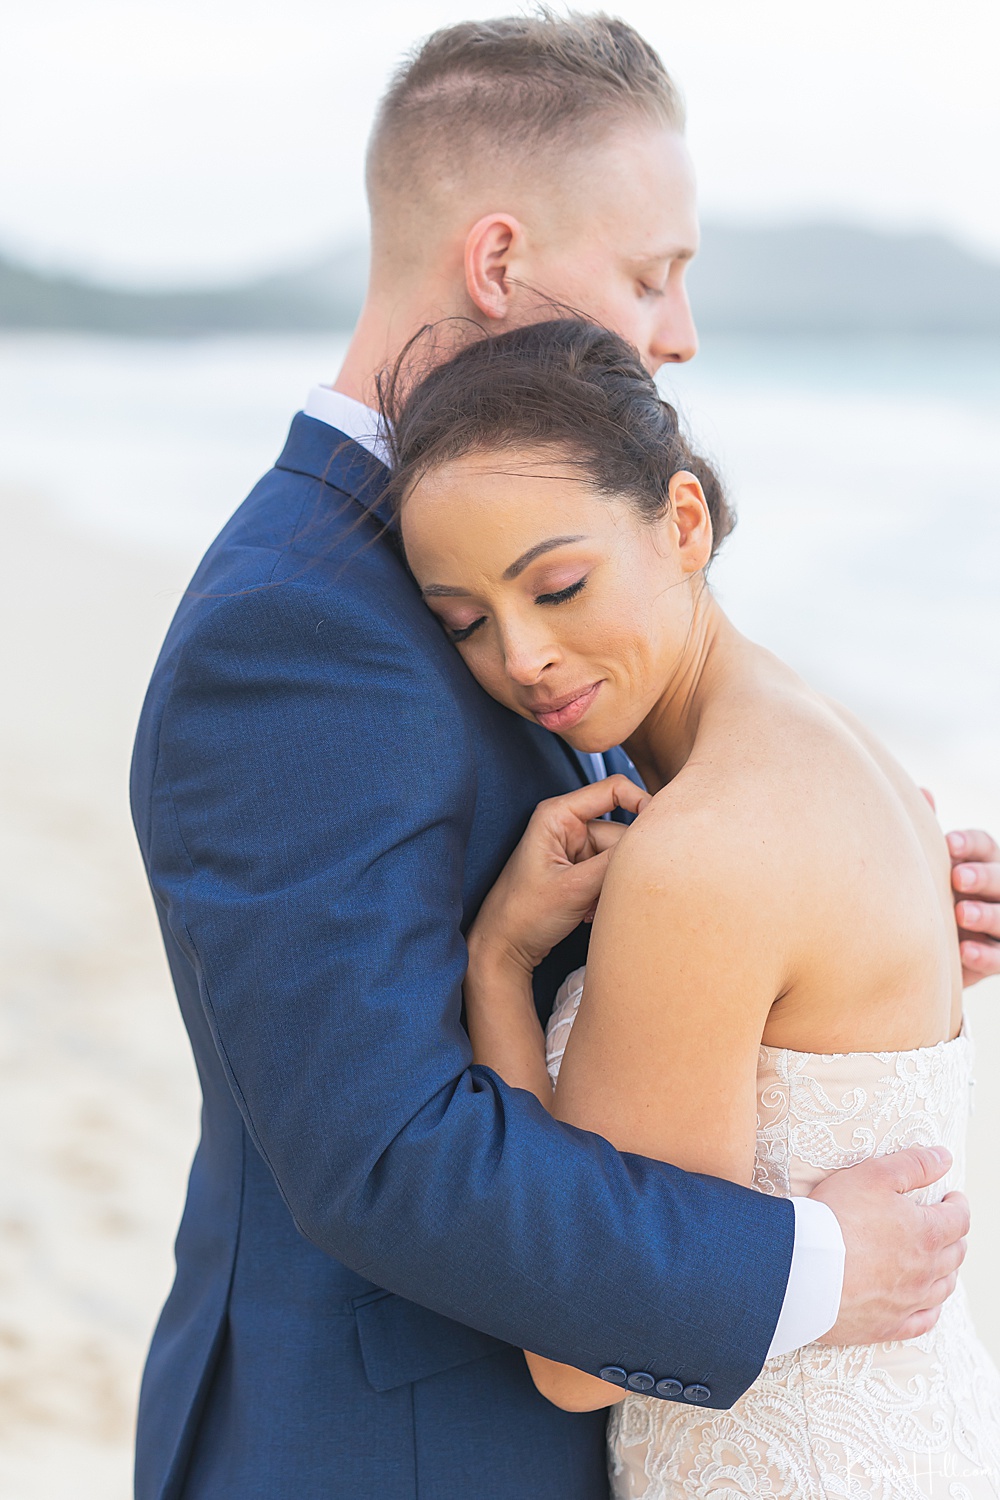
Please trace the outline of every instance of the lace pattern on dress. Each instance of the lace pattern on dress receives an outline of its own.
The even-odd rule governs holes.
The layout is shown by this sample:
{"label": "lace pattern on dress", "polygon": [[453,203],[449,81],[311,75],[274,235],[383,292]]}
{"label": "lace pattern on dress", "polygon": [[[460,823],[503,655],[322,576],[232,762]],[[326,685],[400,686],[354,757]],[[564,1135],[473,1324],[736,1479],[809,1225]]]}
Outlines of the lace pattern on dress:
{"label": "lace pattern on dress", "polygon": [[[631,1394],[611,1411],[607,1440],[613,1500],[957,1500],[997,1500],[1000,1495],[1000,1375],[976,1336],[961,1286],[930,1333],[917,1340],[864,1347],[813,1345],[768,1361],[753,1386],[730,1411],[713,1411]],[[808,1193],[828,1172],[907,1146],[945,1144],[955,1157],[948,1178],[919,1194],[921,1201],[935,1201],[962,1184],[973,1053],[966,1031],[955,1040],[911,1052],[820,1055],[761,1047],[758,1070],[758,1124],[754,1187],[779,1196]],[[555,1082],[584,989],[581,969],[563,984],[548,1027],[548,1071]]]}

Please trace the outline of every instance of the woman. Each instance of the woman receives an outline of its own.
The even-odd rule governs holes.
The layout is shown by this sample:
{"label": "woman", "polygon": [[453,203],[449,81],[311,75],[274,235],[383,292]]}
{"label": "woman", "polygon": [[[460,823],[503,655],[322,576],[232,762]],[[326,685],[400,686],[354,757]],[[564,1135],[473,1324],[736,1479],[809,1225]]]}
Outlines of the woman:
{"label": "woman", "polygon": [[[618,777],[602,793],[640,814],[627,830],[584,820],[593,789],[536,818],[470,931],[467,1012],[475,1056],[566,1121],[631,1150],[777,1194],[808,1193],[827,1172],[906,1144],[946,1144],[956,1161],[938,1196],[960,1182],[972,1052],[961,1018],[961,977],[945,844],[923,795],[866,728],[733,628],[705,583],[706,568],[733,521],[716,475],[691,452],[634,351],[614,334],[564,319],[476,343],[427,376],[402,402],[387,401],[395,449],[394,486],[407,558],[428,602],[477,679],[498,700],[589,754],[624,744],[651,796]],[[772,1360],[731,1412],[648,1397],[528,1352],[540,1392],[567,1409],[610,1407],[609,1452],[614,1496],[948,1497],[958,1500],[1000,1495],[1000,1378],[974,1333],[959,1290],[929,1335],[868,1349],[815,1346]],[[547,872],[552,828],[563,829],[562,861],[608,861],[586,974],[569,977],[544,1037],[531,1002],[531,970],[582,914]]]}

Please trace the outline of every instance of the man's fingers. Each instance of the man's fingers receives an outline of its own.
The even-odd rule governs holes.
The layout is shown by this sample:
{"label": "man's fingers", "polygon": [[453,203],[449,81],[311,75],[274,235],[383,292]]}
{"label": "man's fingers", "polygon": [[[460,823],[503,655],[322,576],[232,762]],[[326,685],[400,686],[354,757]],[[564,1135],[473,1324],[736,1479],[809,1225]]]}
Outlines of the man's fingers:
{"label": "man's fingers", "polygon": [[[949,1193],[939,1204],[924,1207],[925,1226],[930,1244],[940,1253],[962,1240],[969,1232],[971,1217],[968,1200],[962,1192]],[[935,1269],[938,1274],[943,1274],[943,1268],[939,1269],[936,1262]]]}
{"label": "man's fingers", "polygon": [[960,830],[951,832],[946,836],[953,863],[968,861],[990,863],[1000,862],[1000,847],[989,834],[981,830]]}
{"label": "man's fingers", "polygon": [[952,884],[954,889],[960,896],[978,898],[990,902],[1000,901],[1000,863],[963,862],[952,867]]}
{"label": "man's fingers", "polygon": [[895,1191],[903,1193],[929,1186],[940,1179],[951,1168],[952,1154],[943,1147],[912,1147],[866,1162],[864,1167],[870,1174],[882,1176]]}
{"label": "man's fingers", "polygon": [[927,1332],[937,1323],[943,1305],[957,1288],[959,1268],[965,1257],[965,1240],[949,1248],[944,1257],[952,1268],[941,1274],[931,1285],[925,1294],[925,1306],[905,1319],[901,1326],[892,1336],[893,1340],[905,1340],[918,1337]]}
{"label": "man's fingers", "polygon": [[[934,1242],[938,1247],[930,1252],[926,1272],[932,1286],[946,1278],[957,1274],[966,1258],[968,1249],[967,1235],[963,1232],[956,1238],[951,1238],[955,1231],[955,1221],[934,1222],[931,1233]],[[916,1293],[925,1307],[935,1306],[938,1300],[927,1289]],[[964,1220],[968,1224],[967,1213]]]}
{"label": "man's fingers", "polygon": [[958,1282],[958,1272],[957,1270],[941,1278],[932,1285],[928,1301],[930,1308],[939,1308],[955,1292]]}
{"label": "man's fingers", "polygon": [[956,917],[960,930],[960,949],[964,985],[969,986],[984,978],[1000,973],[1000,845],[984,830],[956,830],[946,835],[952,862],[952,884],[956,894]]}
{"label": "man's fingers", "polygon": [[932,1308],[912,1314],[899,1328],[892,1336],[892,1341],[904,1341],[919,1337],[928,1332],[934,1327],[940,1316],[941,1308],[938,1304]]}
{"label": "man's fingers", "polygon": [[893,1341],[900,1341],[919,1337],[930,1330],[937,1322],[943,1305],[956,1289],[958,1280],[957,1270],[934,1281],[927,1294],[927,1306],[909,1316],[893,1336]]}
{"label": "man's fingers", "polygon": [[922,1311],[939,1309],[943,1304],[954,1292],[957,1286],[959,1272],[955,1271],[946,1276],[940,1278],[932,1284],[927,1297],[928,1307]]}
{"label": "man's fingers", "polygon": [[993,975],[1000,974],[1000,944],[992,944],[988,942],[978,943],[971,941],[961,941],[960,950],[963,973],[963,982],[967,986]]}
{"label": "man's fingers", "polygon": [[992,902],[984,902],[964,899],[956,902],[956,915],[958,923],[963,932],[980,935],[995,940],[1000,938],[1000,904]]}
{"label": "man's fingers", "polygon": [[937,1258],[937,1269],[940,1277],[957,1274],[967,1255],[968,1247],[967,1238],[963,1237],[947,1245]]}

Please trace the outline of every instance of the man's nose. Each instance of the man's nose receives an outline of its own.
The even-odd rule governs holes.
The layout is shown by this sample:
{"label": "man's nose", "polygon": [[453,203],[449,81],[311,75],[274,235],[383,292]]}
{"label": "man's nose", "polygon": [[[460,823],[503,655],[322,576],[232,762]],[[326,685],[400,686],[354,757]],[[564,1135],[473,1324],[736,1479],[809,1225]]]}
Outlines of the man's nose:
{"label": "man's nose", "polygon": [[683,363],[693,358],[698,349],[698,337],[686,289],[682,284],[664,304],[661,318],[655,329],[651,353],[651,361],[654,371],[667,363]]}

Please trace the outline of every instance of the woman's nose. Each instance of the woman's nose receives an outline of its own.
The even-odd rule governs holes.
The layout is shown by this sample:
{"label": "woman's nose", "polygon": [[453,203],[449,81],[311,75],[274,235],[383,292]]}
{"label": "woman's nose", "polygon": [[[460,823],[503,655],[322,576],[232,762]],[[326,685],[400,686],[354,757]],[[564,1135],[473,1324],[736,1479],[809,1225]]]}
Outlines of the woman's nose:
{"label": "woman's nose", "polygon": [[504,665],[508,676],[519,685],[529,686],[537,682],[547,668],[555,664],[559,658],[558,646],[546,633],[520,631],[504,633]]}

